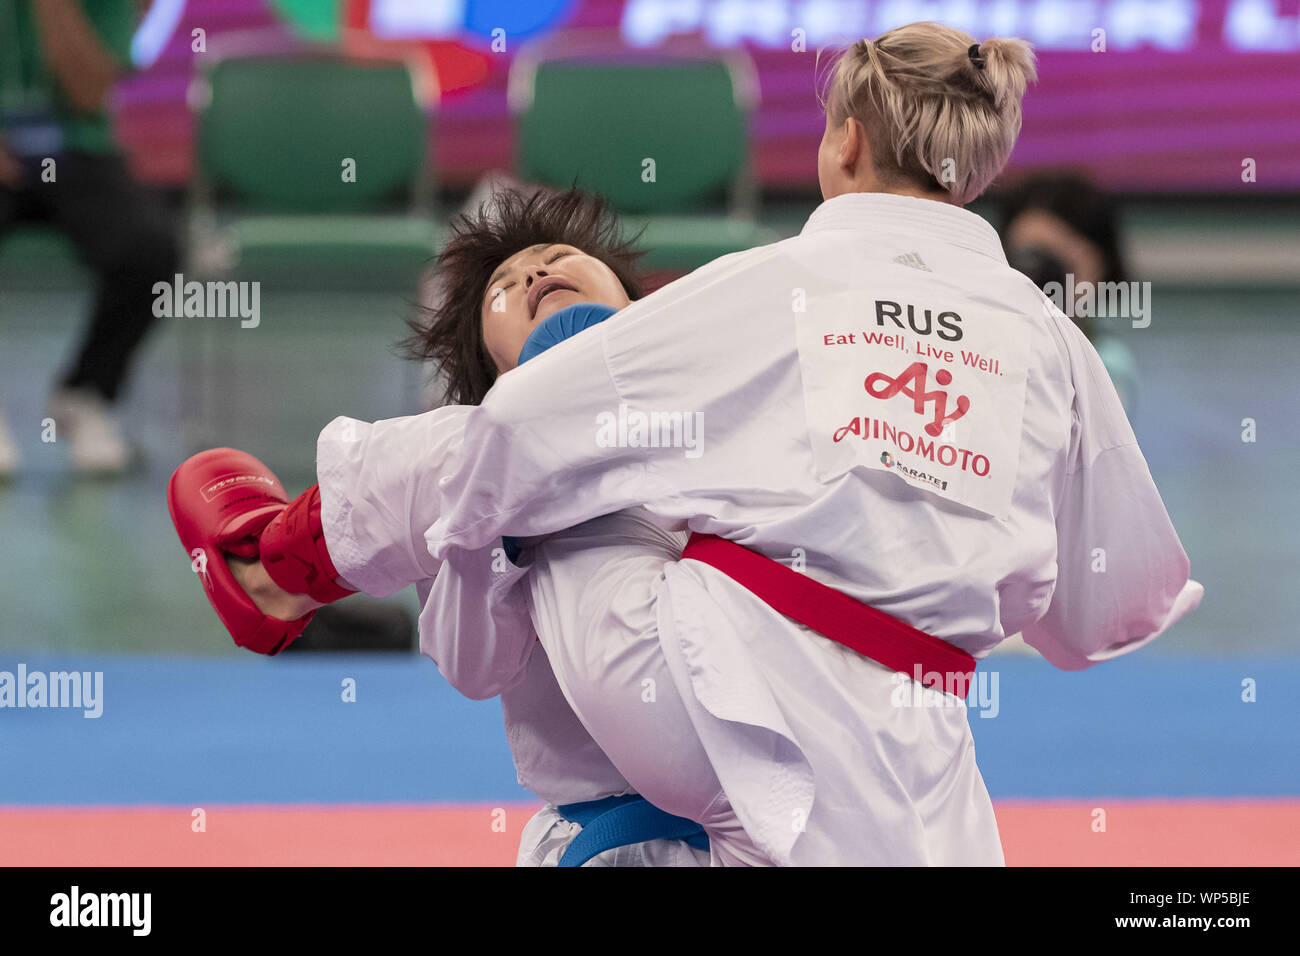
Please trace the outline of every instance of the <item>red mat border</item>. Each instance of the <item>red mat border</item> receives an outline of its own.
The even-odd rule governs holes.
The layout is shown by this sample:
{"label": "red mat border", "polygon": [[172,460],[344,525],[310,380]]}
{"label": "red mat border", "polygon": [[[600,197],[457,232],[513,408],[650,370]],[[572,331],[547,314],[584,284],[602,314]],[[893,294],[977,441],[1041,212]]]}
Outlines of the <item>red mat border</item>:
{"label": "red mat border", "polygon": [[[71,866],[513,866],[521,829],[538,806],[512,803],[497,805],[420,805],[396,804],[248,806],[215,805],[204,807],[204,832],[194,831],[194,807],[0,807],[0,865]],[[1010,866],[1300,866],[1300,798],[1221,800],[1125,800],[1000,801],[995,803],[1006,859]]]}

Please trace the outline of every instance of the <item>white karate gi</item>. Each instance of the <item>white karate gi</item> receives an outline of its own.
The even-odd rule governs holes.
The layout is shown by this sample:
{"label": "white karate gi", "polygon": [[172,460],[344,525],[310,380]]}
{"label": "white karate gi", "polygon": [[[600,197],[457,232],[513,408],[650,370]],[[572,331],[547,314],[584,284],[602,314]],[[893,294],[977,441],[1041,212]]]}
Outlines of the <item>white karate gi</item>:
{"label": "white karate gi", "polygon": [[[444,497],[425,541],[435,560],[480,550],[504,535],[543,535],[640,504],[668,526],[718,534],[783,562],[979,657],[1017,631],[1057,667],[1077,670],[1144,646],[1197,604],[1201,595],[1106,371],[1083,335],[1028,279],[1008,267],[994,229],[969,211],[934,201],[879,194],[849,194],[820,205],[799,237],[718,260],[502,377],[482,405],[469,413],[457,471],[438,480]],[[718,853],[779,863],[998,864],[1003,857],[963,708],[900,706],[893,672],[791,622],[712,567],[686,561],[667,564],[650,594],[658,628],[629,645],[643,658],[651,636],[663,657],[643,670],[667,675],[684,711],[657,735],[628,711],[639,665],[602,674],[601,659],[547,645],[558,679],[581,718],[632,785],[669,812],[696,811],[715,781],[679,773],[673,747],[702,748],[740,831],[711,831]],[[543,574],[530,577],[535,615],[558,617],[555,639],[596,644],[603,611],[571,605],[582,597],[563,576],[552,604]],[[661,437],[684,447],[647,447],[634,416],[703,415],[703,448],[679,432]],[[600,714],[599,700],[621,702]]]}
{"label": "white karate gi", "polygon": [[[439,501],[435,481],[449,470],[449,460],[459,447],[468,407],[456,406],[373,425],[340,417],[322,432],[318,444],[318,468],[326,542],[337,570],[351,585],[380,598],[415,583],[423,607],[454,614],[451,626],[426,612],[420,621],[421,649],[459,692],[478,700],[500,695],[507,737],[520,783],[549,803],[523,829],[517,863],[522,866],[554,866],[582,827],[563,819],[554,806],[629,793],[632,789],[580,723],[562,695],[531,620],[527,590],[520,587],[529,571],[508,562],[500,545],[460,555],[455,567],[440,568],[424,547],[423,532],[434,520]],[[655,840],[606,851],[589,861],[586,866],[707,866],[710,855],[676,840]],[[421,469],[407,468],[416,448]],[[655,576],[659,566],[643,572]],[[438,601],[427,600],[436,589]]]}

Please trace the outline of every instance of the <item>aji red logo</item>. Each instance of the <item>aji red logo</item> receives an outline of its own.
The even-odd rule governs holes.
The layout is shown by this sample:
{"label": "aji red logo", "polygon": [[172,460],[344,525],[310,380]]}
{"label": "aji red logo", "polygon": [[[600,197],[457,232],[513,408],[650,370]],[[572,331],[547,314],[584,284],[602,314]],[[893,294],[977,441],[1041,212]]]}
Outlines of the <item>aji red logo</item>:
{"label": "aji red logo", "polygon": [[[948,422],[953,422],[965,415],[970,409],[970,399],[963,395],[956,398],[954,411],[950,414],[948,410],[949,394],[941,389],[926,390],[928,367],[925,362],[914,362],[895,379],[881,372],[873,373],[866,378],[864,385],[866,392],[875,398],[888,399],[902,393],[912,398],[915,412],[922,415],[927,414],[927,405],[934,403],[934,419],[923,427],[931,437],[939,436]],[[939,369],[934,377],[940,386],[948,386],[952,380],[952,373],[946,369]]]}

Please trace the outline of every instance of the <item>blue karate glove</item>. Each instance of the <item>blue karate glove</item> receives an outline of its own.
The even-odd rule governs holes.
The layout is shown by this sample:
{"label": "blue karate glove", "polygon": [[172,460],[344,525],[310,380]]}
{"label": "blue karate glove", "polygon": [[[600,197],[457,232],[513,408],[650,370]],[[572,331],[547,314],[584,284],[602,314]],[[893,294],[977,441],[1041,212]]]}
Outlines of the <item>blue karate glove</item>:
{"label": "blue karate glove", "polygon": [[609,306],[591,303],[578,303],[555,312],[537,324],[526,340],[518,359],[520,365],[556,344],[613,315],[617,310]]}

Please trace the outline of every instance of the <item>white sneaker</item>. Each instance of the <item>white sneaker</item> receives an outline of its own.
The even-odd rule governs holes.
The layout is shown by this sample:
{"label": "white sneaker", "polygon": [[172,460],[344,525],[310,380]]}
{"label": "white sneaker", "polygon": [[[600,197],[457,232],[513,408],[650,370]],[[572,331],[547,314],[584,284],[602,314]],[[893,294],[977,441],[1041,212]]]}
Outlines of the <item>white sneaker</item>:
{"label": "white sneaker", "polygon": [[17,447],[14,443],[3,417],[0,417],[0,481],[8,480],[15,476],[20,466],[21,458]]}
{"label": "white sneaker", "polygon": [[49,415],[55,420],[56,440],[65,437],[71,440],[71,453],[74,469],[78,472],[100,474],[119,474],[127,470],[131,462],[132,454],[131,448],[110,413],[110,405],[99,395],[91,391],[79,389],[61,389],[52,395],[49,405]]}

